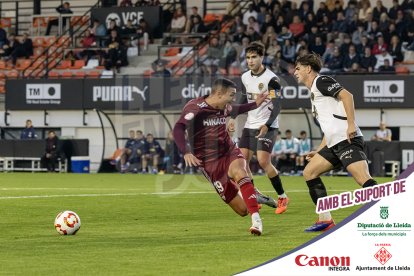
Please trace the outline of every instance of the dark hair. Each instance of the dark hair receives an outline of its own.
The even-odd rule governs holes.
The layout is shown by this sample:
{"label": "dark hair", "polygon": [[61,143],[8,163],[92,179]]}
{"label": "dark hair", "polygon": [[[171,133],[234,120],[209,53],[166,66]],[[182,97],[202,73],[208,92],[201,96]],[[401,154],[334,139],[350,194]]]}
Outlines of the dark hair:
{"label": "dark hair", "polygon": [[212,94],[216,92],[216,91],[221,89],[222,88],[226,90],[229,88],[237,88],[237,85],[232,81],[228,79],[224,78],[217,78],[213,83],[212,90]]}
{"label": "dark hair", "polygon": [[300,135],[307,134],[307,132],[303,130],[300,132]]}
{"label": "dark hair", "polygon": [[136,130],[136,133],[138,133],[142,135],[144,133],[140,130]]}
{"label": "dark hair", "polygon": [[322,63],[320,55],[319,55],[315,53],[311,53],[297,58],[296,63],[295,61],[295,66],[299,64],[302,65],[311,67],[313,71],[319,73],[322,67]]}
{"label": "dark hair", "polygon": [[293,132],[289,129],[288,129],[284,132],[287,133],[291,133]]}
{"label": "dark hair", "polygon": [[250,52],[254,52],[258,54],[259,56],[263,56],[264,55],[264,51],[265,47],[264,46],[261,42],[255,41],[248,45],[245,50],[246,53]]}

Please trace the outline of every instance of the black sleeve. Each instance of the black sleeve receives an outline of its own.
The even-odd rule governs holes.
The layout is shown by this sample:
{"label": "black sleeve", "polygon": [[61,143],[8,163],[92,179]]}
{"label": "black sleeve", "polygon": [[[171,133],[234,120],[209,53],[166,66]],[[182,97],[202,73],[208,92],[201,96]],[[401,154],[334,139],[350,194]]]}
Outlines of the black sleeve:
{"label": "black sleeve", "polygon": [[[235,104],[238,105],[244,104],[247,103],[247,93],[244,91],[245,89],[243,85],[243,92],[237,94]],[[236,118],[238,114],[236,112],[232,112],[230,116],[234,119]]]}
{"label": "black sleeve", "polygon": [[268,85],[268,89],[270,93],[271,100],[273,105],[273,109],[271,109],[271,114],[265,125],[269,128],[276,119],[279,114],[281,110],[280,97],[280,93],[281,87],[280,83],[279,78],[275,76],[269,81]]}
{"label": "black sleeve", "polygon": [[343,89],[342,85],[332,78],[328,76],[320,76],[316,81],[316,86],[319,91],[325,96],[328,96],[336,98],[339,92]]}

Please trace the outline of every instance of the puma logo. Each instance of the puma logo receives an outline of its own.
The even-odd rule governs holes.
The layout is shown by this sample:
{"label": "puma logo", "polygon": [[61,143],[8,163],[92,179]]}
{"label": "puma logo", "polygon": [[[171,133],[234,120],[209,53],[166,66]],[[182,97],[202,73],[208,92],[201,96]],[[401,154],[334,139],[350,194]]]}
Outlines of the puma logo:
{"label": "puma logo", "polygon": [[146,98],[145,93],[148,88],[148,86],[145,86],[143,90],[140,90],[138,87],[134,86],[132,90],[132,92],[134,92],[141,96],[144,101],[146,101]]}

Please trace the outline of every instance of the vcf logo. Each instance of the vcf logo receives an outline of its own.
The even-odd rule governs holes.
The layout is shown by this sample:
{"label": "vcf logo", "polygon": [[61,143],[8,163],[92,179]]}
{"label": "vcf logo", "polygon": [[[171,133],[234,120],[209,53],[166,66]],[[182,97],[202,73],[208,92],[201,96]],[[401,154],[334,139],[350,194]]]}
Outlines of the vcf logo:
{"label": "vcf logo", "polygon": [[380,209],[380,215],[381,219],[387,219],[389,217],[388,206],[381,206]]}

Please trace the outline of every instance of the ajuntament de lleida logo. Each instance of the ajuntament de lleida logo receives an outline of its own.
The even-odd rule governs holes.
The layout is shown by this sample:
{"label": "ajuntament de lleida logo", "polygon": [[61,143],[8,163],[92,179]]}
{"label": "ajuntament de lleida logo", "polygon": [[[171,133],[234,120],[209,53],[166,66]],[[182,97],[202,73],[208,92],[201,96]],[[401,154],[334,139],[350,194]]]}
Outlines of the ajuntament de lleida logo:
{"label": "ajuntament de lleida logo", "polygon": [[389,215],[388,208],[388,206],[381,206],[380,209],[380,217],[383,219],[387,219]]}

